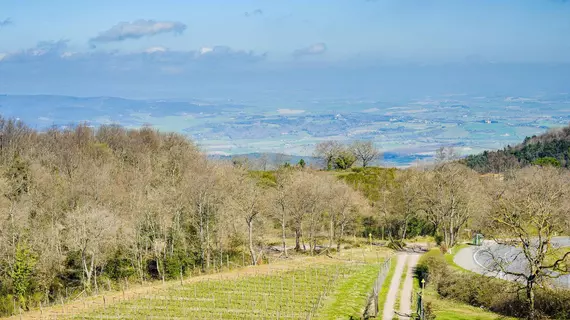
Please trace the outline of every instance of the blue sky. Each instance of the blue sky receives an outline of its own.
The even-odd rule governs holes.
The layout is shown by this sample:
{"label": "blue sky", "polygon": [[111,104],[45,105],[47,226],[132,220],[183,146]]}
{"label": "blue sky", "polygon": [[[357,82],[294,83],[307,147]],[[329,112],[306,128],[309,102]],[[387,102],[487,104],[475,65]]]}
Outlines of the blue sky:
{"label": "blue sky", "polygon": [[[154,95],[183,96],[181,83],[231,87],[232,82],[245,82],[253,93],[255,86],[273,81],[274,87],[294,85],[302,75],[310,74],[314,82],[327,81],[327,76],[351,75],[359,79],[370,79],[356,71],[378,68],[400,67],[412,73],[425,66],[435,66],[493,64],[545,65],[565,65],[558,72],[541,69],[546,78],[559,78],[570,61],[570,1],[556,0],[333,0],[164,0],[158,1],[136,0],[99,0],[95,1],[55,0],[0,0],[0,92],[17,93],[112,94],[136,96],[138,87],[156,88]],[[111,91],[109,82],[124,89]],[[195,89],[190,95],[196,95],[201,90]],[[172,89],[175,82],[179,89]]]}

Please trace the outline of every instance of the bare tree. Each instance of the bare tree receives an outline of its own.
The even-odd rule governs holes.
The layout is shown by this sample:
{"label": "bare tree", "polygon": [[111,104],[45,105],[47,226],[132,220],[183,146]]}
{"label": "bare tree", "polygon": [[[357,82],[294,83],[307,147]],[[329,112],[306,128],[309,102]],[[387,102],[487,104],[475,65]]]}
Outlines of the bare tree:
{"label": "bare tree", "polygon": [[254,226],[262,217],[265,210],[266,201],[266,196],[264,190],[260,187],[256,185],[255,181],[248,177],[246,173],[239,172],[233,182],[232,186],[233,190],[230,194],[229,201],[230,201],[229,205],[237,212],[238,218],[245,222],[247,229],[248,246],[252,261],[252,265],[256,265],[258,262],[258,258],[254,244]]}
{"label": "bare tree", "polygon": [[211,163],[202,158],[198,167],[185,175],[182,184],[183,193],[181,201],[186,205],[185,208],[189,214],[189,224],[196,229],[200,260],[203,269],[209,269],[212,256],[212,241],[216,226],[220,222],[221,208],[226,191],[224,184],[228,183],[224,180],[232,176],[228,174],[233,168],[222,164]]}
{"label": "bare tree", "polygon": [[336,240],[336,245],[337,251],[341,251],[341,245],[344,240],[344,236],[348,230],[349,227],[354,224],[356,217],[363,214],[367,207],[366,201],[359,193],[343,182],[330,179],[328,183],[330,189],[327,202],[328,206],[327,210],[329,215],[329,247],[331,247]]}
{"label": "bare tree", "polygon": [[476,172],[462,165],[454,163],[446,163],[427,173],[423,183],[423,189],[421,193],[421,210],[425,212],[427,218],[433,225],[439,234],[443,236],[443,242],[448,250],[452,248],[457,242],[459,233],[466,224],[471,216],[484,209],[486,204],[485,198],[481,194],[482,184]]}
{"label": "bare tree", "polygon": [[292,174],[292,170],[287,168],[283,168],[276,173],[276,190],[273,196],[273,200],[277,208],[276,213],[278,221],[279,220],[281,228],[282,248],[284,256],[288,257],[286,242],[286,234],[287,227],[291,218],[291,196],[295,194],[292,189],[293,185]]}
{"label": "bare tree", "polygon": [[490,224],[488,229],[491,236],[497,239],[515,239],[519,246],[512,249],[512,254],[497,254],[491,250],[487,251],[495,262],[494,268],[513,279],[525,288],[528,312],[527,319],[537,319],[535,308],[535,291],[537,286],[549,286],[548,280],[570,271],[567,260],[570,256],[570,249],[557,248],[553,238],[566,230],[566,225],[570,216],[570,174],[566,171],[549,167],[545,168],[529,167],[516,173],[513,178],[505,181],[503,189],[497,192],[489,218]]}
{"label": "bare tree", "polygon": [[269,162],[269,157],[267,153],[262,153],[257,160],[259,170],[266,171],[267,171]]}
{"label": "bare tree", "polygon": [[322,200],[324,197],[323,191],[320,187],[325,188],[324,184],[319,186],[323,178],[308,171],[296,171],[292,174],[285,198],[290,217],[290,227],[293,231],[295,235],[295,250],[300,251],[302,246],[305,251],[305,242],[304,244],[305,235],[304,231],[308,229],[309,246],[311,253],[314,251],[314,246],[316,239],[316,232],[322,220],[322,214],[325,209]]}
{"label": "bare tree", "polygon": [[369,163],[379,158],[380,152],[374,145],[372,141],[354,141],[350,147],[353,154],[354,154],[358,161],[360,161],[363,167],[368,167]]}
{"label": "bare tree", "polygon": [[334,160],[343,149],[342,145],[336,141],[325,141],[317,144],[314,152],[315,156],[321,159],[324,163],[327,170],[333,169],[334,164]]}
{"label": "bare tree", "polygon": [[454,147],[445,147],[441,146],[436,152],[435,156],[435,160],[437,164],[441,164],[445,162],[451,161],[459,159],[460,155],[459,154],[455,149]]}
{"label": "bare tree", "polygon": [[114,221],[111,215],[108,211],[94,208],[81,208],[69,215],[68,232],[67,238],[69,247],[80,252],[82,266],[84,279],[83,283],[85,290],[89,291],[91,289],[92,281],[97,263],[104,259],[104,254],[108,253],[108,247],[110,242],[116,234],[118,225],[118,221]]}
{"label": "bare tree", "polygon": [[407,236],[409,222],[415,217],[417,217],[420,210],[419,201],[421,193],[420,184],[420,177],[418,172],[411,169],[396,172],[395,181],[395,185],[392,192],[391,199],[391,209],[395,218],[399,225],[400,233],[400,237],[403,241]]}

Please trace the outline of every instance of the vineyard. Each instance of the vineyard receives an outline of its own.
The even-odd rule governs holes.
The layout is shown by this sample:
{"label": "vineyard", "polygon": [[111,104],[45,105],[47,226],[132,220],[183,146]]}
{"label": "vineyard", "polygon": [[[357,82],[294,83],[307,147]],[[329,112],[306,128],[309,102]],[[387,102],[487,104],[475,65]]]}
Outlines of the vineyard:
{"label": "vineyard", "polygon": [[[69,316],[73,319],[140,319],[148,317],[155,319],[297,319],[313,318],[318,319],[320,314],[328,314],[326,309],[327,305],[333,306],[337,296],[338,288],[364,278],[372,284],[378,271],[378,265],[354,265],[341,265],[321,266],[300,270],[283,272],[275,271],[270,274],[247,277],[235,280],[213,280],[178,286],[98,309],[85,313]],[[366,300],[365,294],[360,300],[356,305],[363,307]],[[351,310],[357,315],[361,310]]]}
{"label": "vineyard", "polygon": [[133,290],[99,295],[81,300],[45,308],[35,315],[23,313],[24,319],[333,319],[337,318],[344,319],[361,317],[373,286],[383,265],[377,251],[367,253],[369,259],[374,261],[353,260],[352,251],[350,258],[305,258],[258,267],[251,267],[222,273],[201,276],[154,286],[145,290]]}

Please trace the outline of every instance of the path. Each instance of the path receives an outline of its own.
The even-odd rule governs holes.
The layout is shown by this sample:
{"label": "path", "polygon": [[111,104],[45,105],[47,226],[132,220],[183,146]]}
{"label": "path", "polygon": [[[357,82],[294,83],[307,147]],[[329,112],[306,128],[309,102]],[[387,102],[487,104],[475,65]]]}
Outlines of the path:
{"label": "path", "polygon": [[[411,307],[412,303],[413,284],[414,270],[419,260],[420,254],[414,253],[402,252],[397,255],[397,261],[394,273],[390,283],[389,289],[383,309],[382,320],[392,320],[396,316],[395,307],[398,297],[400,297],[400,310],[398,310],[398,314],[411,314],[413,311]],[[401,290],[399,293],[403,272],[407,268],[406,276]],[[408,319],[410,318],[401,316],[400,319]]]}
{"label": "path", "polygon": [[394,316],[394,307],[396,302],[398,290],[399,290],[400,282],[408,255],[407,253],[402,253],[397,255],[397,262],[393,276],[390,285],[389,289],[383,309],[383,313],[382,320],[392,320]]}
{"label": "path", "polygon": [[[414,271],[417,264],[419,260],[420,255],[416,254],[408,255],[408,268],[405,279],[400,298],[400,314],[410,314],[415,310],[412,310],[412,297],[413,291]],[[400,319],[407,319],[407,317],[400,317]]]}

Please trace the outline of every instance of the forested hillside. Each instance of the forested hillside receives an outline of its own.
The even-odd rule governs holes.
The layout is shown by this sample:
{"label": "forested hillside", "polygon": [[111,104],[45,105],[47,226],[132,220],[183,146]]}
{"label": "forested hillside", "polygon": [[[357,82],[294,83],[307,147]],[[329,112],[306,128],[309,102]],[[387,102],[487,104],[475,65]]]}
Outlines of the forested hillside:
{"label": "forested hillside", "polygon": [[525,138],[522,143],[513,147],[508,146],[502,150],[492,151],[486,151],[480,154],[467,156],[464,161],[467,166],[481,173],[500,173],[511,169],[523,167],[534,164],[537,165],[550,165],[560,167],[570,168],[570,126],[552,130],[542,135]]}
{"label": "forested hillside", "polygon": [[[548,212],[545,238],[567,233],[569,228],[570,173],[555,168],[535,166],[519,171],[514,175],[515,183],[486,177],[459,163],[445,162],[429,170],[420,168],[404,170],[369,167],[346,170],[317,170],[301,165],[285,164],[275,171],[251,171],[244,163],[209,160],[189,139],[177,134],[160,132],[148,127],[130,130],[115,126],[89,127],[84,125],[38,132],[17,121],[0,119],[0,300],[0,315],[13,314],[17,308],[26,309],[67,297],[93,293],[123,283],[175,279],[197,272],[214,272],[225,264],[241,265],[265,263],[270,254],[284,259],[293,254],[315,255],[324,251],[340,251],[354,236],[388,240],[390,247],[398,249],[405,239],[417,236],[433,236],[444,251],[481,229],[503,236],[509,230],[487,223],[495,220],[502,211],[502,196],[509,195],[516,201],[532,201],[533,207],[523,203],[519,207],[530,215]],[[555,208],[541,211],[543,200],[553,189],[558,191],[548,202]],[[529,192],[538,192],[526,197],[524,192],[530,182],[537,182]]]}
{"label": "forested hillside", "polygon": [[90,293],[128,279],[140,282],[144,281],[177,278],[194,270],[213,271],[222,263],[257,264],[265,260],[270,244],[283,237],[296,238],[296,250],[312,254],[318,250],[317,244],[340,244],[344,236],[358,232],[358,217],[370,214],[368,203],[354,190],[331,175],[323,175],[297,167],[288,167],[276,172],[252,172],[238,164],[208,160],[186,137],[171,133],[161,133],[150,128],[129,130],[116,126],[91,127],[80,125],[62,130],[54,129],[38,132],[17,121],[0,119],[0,185],[2,192],[0,199],[0,314],[10,314],[16,305],[26,308],[83,292]]}

